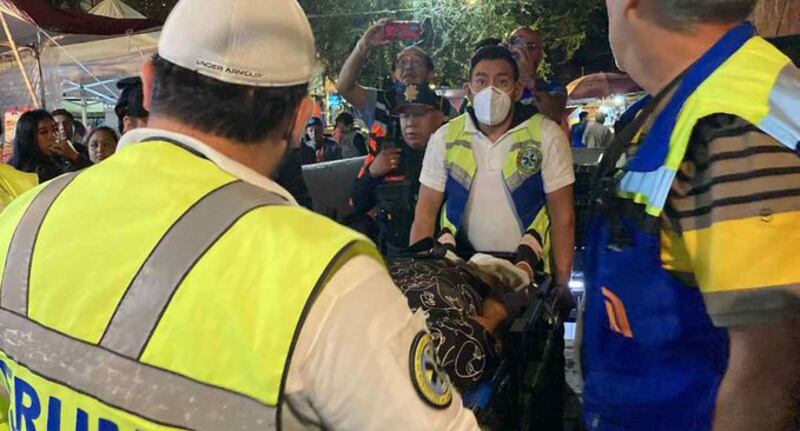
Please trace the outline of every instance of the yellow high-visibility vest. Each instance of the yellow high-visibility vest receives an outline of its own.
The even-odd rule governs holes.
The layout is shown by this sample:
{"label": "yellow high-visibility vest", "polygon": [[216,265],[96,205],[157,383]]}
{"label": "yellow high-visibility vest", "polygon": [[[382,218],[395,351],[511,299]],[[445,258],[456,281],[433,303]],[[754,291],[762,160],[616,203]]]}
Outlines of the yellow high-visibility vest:
{"label": "yellow high-visibility vest", "polygon": [[[537,237],[543,248],[543,257],[549,269],[549,257],[550,242],[549,235],[550,221],[547,209],[542,172],[543,155],[542,150],[542,124],[544,117],[540,114],[536,114],[525,122],[525,127],[519,128],[511,134],[512,144],[504,163],[502,175],[520,226],[520,236],[527,232]],[[465,213],[472,183],[478,168],[472,144],[474,136],[466,127],[470,114],[464,114],[448,123],[446,135],[446,162],[448,177],[445,189],[446,198],[441,215],[441,227],[456,235],[464,223]]]}
{"label": "yellow high-visibility vest", "polygon": [[341,265],[358,254],[381,259],[374,246],[361,236],[305,209],[287,205],[283,197],[236,179],[203,157],[170,142],[150,141],[127,147],[105,162],[80,173],[62,176],[18,199],[0,218],[0,356],[1,382],[11,398],[9,417],[14,429],[31,430],[71,429],[104,431],[170,429],[219,430],[274,430],[280,420],[280,408],[294,344],[315,297]]}
{"label": "yellow high-visibility vest", "polygon": [[10,202],[22,194],[38,185],[38,176],[34,173],[27,173],[19,171],[6,164],[0,164],[0,212],[11,203]]}

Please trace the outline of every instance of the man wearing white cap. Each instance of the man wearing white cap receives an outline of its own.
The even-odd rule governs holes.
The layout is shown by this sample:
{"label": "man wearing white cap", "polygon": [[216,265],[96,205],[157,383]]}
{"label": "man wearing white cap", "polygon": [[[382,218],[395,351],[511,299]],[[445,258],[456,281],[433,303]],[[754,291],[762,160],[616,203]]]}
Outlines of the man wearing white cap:
{"label": "man wearing white cap", "polygon": [[[413,315],[402,293],[394,286],[373,245],[359,235],[297,206],[290,194],[269,179],[291,143],[299,140],[314,106],[306,91],[314,66],[314,41],[306,16],[294,0],[181,0],[163,26],[158,55],[144,67],[142,75],[150,128],[128,132],[114,158],[82,172],[62,176],[20,197],[0,216],[0,399],[10,404],[7,418],[13,430],[143,430],[166,429],[221,430],[325,429],[369,430],[478,429],[473,415],[465,409],[441,369],[422,315]],[[80,235],[71,235],[75,219],[93,219],[99,228]],[[93,256],[90,267],[83,258]]]}

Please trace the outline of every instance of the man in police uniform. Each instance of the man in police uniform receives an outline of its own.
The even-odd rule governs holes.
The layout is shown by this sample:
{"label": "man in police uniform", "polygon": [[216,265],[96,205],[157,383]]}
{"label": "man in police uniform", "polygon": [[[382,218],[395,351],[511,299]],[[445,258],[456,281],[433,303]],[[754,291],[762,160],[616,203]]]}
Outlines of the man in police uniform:
{"label": "man in police uniform", "polygon": [[403,93],[398,94],[394,114],[400,117],[401,136],[386,137],[378,151],[369,154],[355,182],[351,196],[351,202],[356,214],[361,215],[360,219],[370,227],[365,231],[373,234],[383,252],[389,254],[407,248],[412,223],[419,190],[419,178],[425,152],[430,136],[444,123],[441,108],[442,101],[426,83],[419,85],[409,85]]}
{"label": "man in police uniform", "polygon": [[[746,20],[756,4],[756,0],[728,0],[683,2],[659,0],[607,0],[611,45],[619,65],[651,95],[623,116],[630,125],[619,134],[602,159],[599,198],[602,203],[590,235],[586,260],[586,302],[583,349],[584,400],[587,424],[591,430],[794,430],[800,391],[800,269],[796,250],[800,239],[800,158],[797,151],[800,138],[800,71],[780,51],[760,37]],[[624,154],[628,161],[620,171],[614,168]]]}
{"label": "man in police uniform", "polygon": [[[163,27],[157,56],[143,68],[145,106],[151,109],[150,128],[132,130],[124,137],[114,158],[77,174],[65,175],[17,199],[0,218],[0,363],[2,398],[10,402],[9,419],[14,430],[48,429],[111,430],[193,429],[200,430],[341,429],[363,430],[478,429],[473,415],[464,409],[438,364],[422,315],[412,315],[401,292],[393,285],[374,247],[365,238],[297,206],[290,195],[267,177],[277,168],[290,142],[298,142],[314,107],[306,88],[315,68],[314,40],[303,10],[292,0],[180,0]],[[97,229],[74,236],[74,220],[93,220]]]}

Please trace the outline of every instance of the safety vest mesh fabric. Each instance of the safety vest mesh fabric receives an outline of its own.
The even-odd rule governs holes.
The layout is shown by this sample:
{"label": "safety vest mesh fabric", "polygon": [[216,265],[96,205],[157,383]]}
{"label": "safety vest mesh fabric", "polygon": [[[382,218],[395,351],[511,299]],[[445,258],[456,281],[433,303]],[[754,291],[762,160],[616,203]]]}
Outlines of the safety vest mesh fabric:
{"label": "safety vest mesh fabric", "polygon": [[[520,227],[520,234],[533,229],[548,243],[550,221],[546,209],[546,196],[544,189],[541,167],[532,173],[526,173],[520,169],[519,157],[521,152],[533,146],[541,156],[542,124],[544,117],[538,113],[526,122],[526,126],[513,132],[511,137],[512,143],[503,168],[503,177],[508,193],[512,197],[513,205]],[[477,163],[472,145],[473,134],[467,130],[468,113],[450,121],[446,134],[446,164],[448,175],[445,191],[446,199],[441,218],[441,226],[448,229],[455,235],[463,225],[463,220],[473,180],[477,171]]]}
{"label": "safety vest mesh fabric", "polygon": [[663,165],[656,172],[626,172],[620,184],[620,195],[646,206],[647,213],[653,216],[660,216],[677,171],[683,160],[695,126],[703,118],[716,114],[728,114],[737,116],[751,123],[789,148],[796,151],[800,140],[800,118],[796,114],[800,109],[800,91],[797,86],[800,81],[800,72],[788,57],[767,41],[759,37],[753,37],[705,81],[685,103],[671,137],[669,152]]}
{"label": "safety vest mesh fabric", "polygon": [[[171,143],[155,141],[134,145],[71,179],[48,208],[32,249],[26,310],[10,308],[4,295],[0,310],[0,371],[0,383],[11,395],[10,421],[30,423],[38,429],[56,429],[53,424],[79,424],[88,420],[91,429],[164,429],[280,429],[280,406],[292,351],[306,314],[317,292],[344,262],[359,254],[382,260],[369,240],[324,218],[295,206],[269,204],[262,196],[278,196],[239,181],[209,161]],[[8,261],[10,246],[28,215],[52,188],[49,184],[22,196],[0,218],[0,263],[5,291],[6,275],[22,262]],[[210,242],[188,264],[171,291],[150,293],[161,280],[158,271],[176,265],[185,249],[181,240],[191,243],[195,237],[209,236]],[[219,213],[230,213],[230,222],[202,224]],[[149,307],[156,311],[151,328],[141,328]],[[96,228],[75,230],[77,220],[92,220]],[[253,207],[242,206],[241,214],[231,209],[246,199],[255,199]],[[152,308],[153,297],[163,296],[163,308]],[[129,349],[137,335],[142,337],[141,349]],[[23,341],[15,333],[27,334]]]}

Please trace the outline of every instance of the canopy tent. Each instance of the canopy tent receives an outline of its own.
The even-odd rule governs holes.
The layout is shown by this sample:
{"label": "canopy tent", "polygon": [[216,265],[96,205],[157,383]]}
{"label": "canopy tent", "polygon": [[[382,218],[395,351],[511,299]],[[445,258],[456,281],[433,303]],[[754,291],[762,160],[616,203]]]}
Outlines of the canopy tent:
{"label": "canopy tent", "polygon": [[[125,34],[131,35],[137,32],[158,27],[158,22],[146,19],[113,18],[51,7],[45,0],[0,0],[0,16],[4,24],[0,39],[0,77],[5,85],[0,90],[0,104],[6,107],[30,104],[39,105],[54,103],[60,97],[58,67],[63,62],[75,62],[76,58],[67,51],[62,51],[61,47],[84,42],[96,41]],[[77,64],[93,81],[101,81],[89,69]],[[18,81],[25,81],[21,86]]]}
{"label": "canopy tent", "polygon": [[147,19],[113,18],[76,11],[62,9],[51,6],[44,0],[0,0],[0,10],[22,23],[25,31],[19,34],[15,32],[12,25],[12,34],[19,45],[36,41],[33,37],[41,31],[45,31],[52,34],[88,36],[112,36],[151,29],[160,25],[157,21]]}
{"label": "canopy tent", "polygon": [[142,19],[146,17],[120,0],[105,0],[100,3],[89,11],[90,14],[120,19]]}
{"label": "canopy tent", "polygon": [[55,66],[59,75],[66,85],[63,93],[70,93],[82,88],[89,93],[108,100],[116,98],[116,90],[108,91],[105,84],[114,82],[123,78],[137,75],[144,61],[156,52],[160,32],[151,32],[64,46]]}
{"label": "canopy tent", "polygon": [[567,88],[569,99],[573,101],[577,101],[587,99],[598,99],[620,94],[628,94],[642,91],[640,87],[626,74],[614,73],[596,73],[581,77],[570,83]]}

